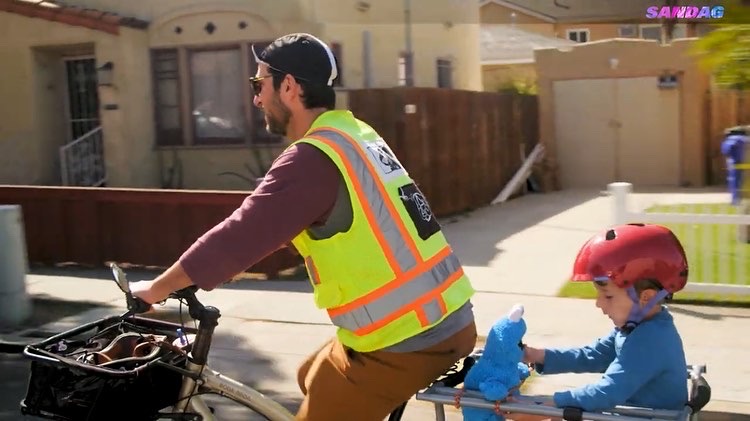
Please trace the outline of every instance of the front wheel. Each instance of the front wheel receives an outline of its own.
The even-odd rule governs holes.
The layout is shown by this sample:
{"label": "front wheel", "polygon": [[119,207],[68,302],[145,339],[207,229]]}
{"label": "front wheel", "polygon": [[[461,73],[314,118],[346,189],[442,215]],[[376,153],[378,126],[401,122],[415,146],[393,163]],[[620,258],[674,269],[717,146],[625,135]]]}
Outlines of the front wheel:
{"label": "front wheel", "polygon": [[192,397],[188,406],[187,412],[198,414],[202,417],[202,421],[287,421],[287,419],[281,419],[275,418],[271,415],[264,415],[260,408],[253,408],[237,402],[227,397],[212,393],[208,393]]}

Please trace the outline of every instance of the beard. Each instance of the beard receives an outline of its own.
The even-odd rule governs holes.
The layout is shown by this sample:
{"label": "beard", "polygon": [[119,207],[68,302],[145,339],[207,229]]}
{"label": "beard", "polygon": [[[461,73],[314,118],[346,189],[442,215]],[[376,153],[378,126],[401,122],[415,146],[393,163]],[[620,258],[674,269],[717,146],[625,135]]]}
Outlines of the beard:
{"label": "beard", "polygon": [[271,106],[265,113],[266,128],[269,133],[284,136],[287,134],[287,127],[289,123],[291,115],[291,111],[279,100],[278,96],[274,96]]}

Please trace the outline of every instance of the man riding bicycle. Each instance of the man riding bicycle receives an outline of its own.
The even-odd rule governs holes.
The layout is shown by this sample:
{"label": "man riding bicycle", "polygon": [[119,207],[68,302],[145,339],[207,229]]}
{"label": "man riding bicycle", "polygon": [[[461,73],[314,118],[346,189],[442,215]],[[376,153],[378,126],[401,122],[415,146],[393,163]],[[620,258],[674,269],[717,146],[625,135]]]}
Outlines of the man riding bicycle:
{"label": "man riding bicycle", "polygon": [[150,304],[163,300],[171,292],[193,285],[209,291],[291,241],[303,258],[313,287],[316,306],[326,309],[338,334],[304,362],[298,372],[299,385],[305,397],[295,419],[302,420],[380,420],[474,349],[477,334],[470,299],[474,291],[422,193],[376,130],[346,111],[336,110],[333,83],[338,75],[337,62],[329,46],[310,34],[286,34],[261,51],[252,49],[259,68],[252,81],[255,105],[264,111],[267,130],[293,141],[275,161],[262,182],[234,213],[199,238],[174,264],[154,280],[131,284],[132,293]]}

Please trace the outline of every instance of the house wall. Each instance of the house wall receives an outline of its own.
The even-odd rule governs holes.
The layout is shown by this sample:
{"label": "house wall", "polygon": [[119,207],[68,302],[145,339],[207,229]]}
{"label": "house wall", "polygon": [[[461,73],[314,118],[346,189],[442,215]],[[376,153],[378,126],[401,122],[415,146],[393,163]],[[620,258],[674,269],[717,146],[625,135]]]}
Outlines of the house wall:
{"label": "house wall", "polygon": [[[356,2],[343,3],[339,0],[308,0],[311,6],[312,19],[320,22],[324,27],[322,35],[326,41],[340,43],[342,47],[343,83],[346,88],[362,88],[365,83],[365,75],[363,38],[366,30],[370,35],[370,63],[372,87],[391,87],[399,84],[398,67],[399,54],[406,50],[406,34],[404,1],[370,1],[368,9],[357,8]],[[437,87],[437,58],[451,59],[453,71],[453,87],[459,89],[482,90],[479,45],[479,7],[475,2],[472,7],[466,7],[466,3],[453,0],[411,0],[410,20],[411,24],[411,43],[414,54],[414,86]]]}
{"label": "house wall", "polygon": [[589,41],[593,41],[612,38],[616,38],[619,36],[618,31],[620,24],[616,23],[559,23],[554,25],[554,36],[567,39],[567,30],[589,29]]}
{"label": "house wall", "polygon": [[483,24],[516,24],[522,29],[550,36],[554,36],[555,30],[554,24],[537,17],[532,16],[516,10],[511,9],[495,3],[486,3],[480,7],[480,22]]}
{"label": "house wall", "polygon": [[[480,67],[479,24],[458,24],[448,27],[442,24],[430,23],[413,24],[412,39],[412,49],[414,53],[414,86],[437,87],[437,59],[450,59],[452,64],[452,77],[453,87],[457,89],[474,90],[482,90],[482,79]],[[396,24],[357,25],[332,23],[326,24],[323,33],[325,39],[342,44],[344,66],[343,79],[344,87],[355,89],[364,87],[366,75],[363,57],[364,49],[362,40],[364,32],[368,31],[372,40],[370,44],[371,64],[370,71],[371,87],[393,87],[399,84],[398,62],[400,53],[405,50],[404,33],[403,25]],[[469,43],[471,39],[477,41]]]}
{"label": "house wall", "polygon": [[[480,7],[480,22],[486,24],[515,24],[525,30],[556,37],[565,38],[568,29],[589,29],[589,41],[593,41],[619,37],[619,27],[627,22],[598,23],[594,22],[564,22],[560,23],[550,22],[523,12],[495,3],[486,3]],[[685,37],[701,36],[707,29],[708,24],[701,22],[690,22],[685,25]]]}
{"label": "house wall", "polygon": [[[79,50],[95,56],[97,65],[112,61],[114,86],[99,86],[108,185],[116,187],[168,187],[206,189],[249,189],[246,180],[218,174],[230,170],[250,177],[244,165],[255,167],[253,155],[245,145],[156,147],[150,52],[152,48],[177,46],[206,47],[229,43],[250,43],[256,40],[270,40],[289,32],[312,32],[328,42],[341,42],[344,89],[358,88],[363,86],[362,31],[366,29],[372,32],[372,70],[374,87],[389,87],[398,84],[398,54],[404,47],[403,2],[372,2],[369,10],[363,13],[353,5],[349,9],[336,0],[281,0],[266,2],[184,0],[134,1],[104,0],[74,0],[75,5],[136,17],[151,22],[147,30],[139,30],[121,27],[119,35],[8,13],[0,12],[0,32],[5,36],[0,52],[3,64],[2,79],[13,83],[0,84],[0,92],[5,99],[0,108],[0,183],[27,184],[59,184],[58,150],[68,139],[63,136],[67,122],[60,110],[65,98],[62,57]],[[435,86],[437,77],[436,58],[451,58],[454,88],[477,90],[482,88],[479,49],[478,7],[467,8],[452,0],[413,0],[412,35],[415,54],[415,81],[418,86]],[[272,158],[278,154],[282,145],[260,152]],[[209,21],[217,28],[211,35],[203,29]]]}
{"label": "house wall", "polygon": [[[117,159],[107,163],[107,168],[120,183],[138,185],[149,184],[153,174],[153,158],[136,142],[125,148],[126,139],[153,138],[147,123],[151,118],[143,108],[143,101],[150,101],[150,94],[139,70],[147,66],[147,37],[143,32],[123,27],[119,36],[74,26],[7,13],[0,13],[0,26],[5,32],[0,52],[3,68],[2,78],[6,83],[0,84],[0,94],[4,100],[0,105],[0,151],[0,182],[19,184],[59,184],[59,148],[69,141],[67,132],[68,128],[65,111],[66,89],[62,58],[86,54],[96,55],[97,66],[109,60],[115,63],[115,88],[100,88],[100,103],[118,104],[119,110],[101,112],[103,130],[106,134],[104,147],[108,156]],[[125,174],[124,164],[137,163],[139,171]],[[128,92],[127,96],[119,97],[122,91]]]}
{"label": "house wall", "polygon": [[[149,38],[149,48],[188,46],[192,47],[215,46],[230,43],[248,43],[272,40],[286,32],[320,32],[320,26],[300,19],[304,18],[296,1],[286,1],[287,7],[269,7],[270,3],[256,4],[225,3],[197,4],[177,7],[182,1],[168,1],[152,12],[154,16],[148,30]],[[220,174],[226,172],[233,172],[252,179],[251,173],[245,169],[246,164],[257,172],[256,161],[250,148],[245,145],[194,145],[182,146],[158,147],[153,155],[158,167],[157,176],[153,181],[154,187],[161,186],[195,189],[247,190],[254,187],[240,177]],[[282,150],[282,146],[261,149],[260,154],[270,161]],[[150,100],[146,106],[152,114],[144,124],[154,128],[152,104]],[[203,29],[210,21],[217,29],[210,35]],[[294,9],[296,13],[280,14],[282,9]],[[153,134],[146,140],[151,146],[155,143]],[[150,85],[150,74],[144,82]],[[240,22],[247,24],[244,29],[240,27]],[[179,34],[174,30],[178,27],[182,30]]]}
{"label": "house wall", "polygon": [[[535,55],[538,76],[539,98],[540,137],[547,145],[547,158],[554,173],[558,175],[556,146],[555,109],[552,82],[560,80],[657,76],[666,71],[676,72],[680,77],[679,92],[679,119],[680,171],[682,183],[697,186],[705,185],[705,143],[704,95],[709,87],[709,77],[700,70],[695,59],[687,53],[694,39],[675,40],[671,45],[660,45],[653,41],[633,39],[614,39],[575,46],[571,51],[561,51],[554,49],[536,50]],[[618,58],[616,69],[611,67],[610,58]],[[586,120],[587,116],[581,114],[580,119]]]}

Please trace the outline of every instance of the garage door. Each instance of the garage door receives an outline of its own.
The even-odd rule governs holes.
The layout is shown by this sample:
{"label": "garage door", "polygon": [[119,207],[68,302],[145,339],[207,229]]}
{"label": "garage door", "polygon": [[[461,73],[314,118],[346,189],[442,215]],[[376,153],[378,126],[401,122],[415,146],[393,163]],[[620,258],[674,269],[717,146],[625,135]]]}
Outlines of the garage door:
{"label": "garage door", "polygon": [[596,79],[556,81],[553,85],[557,152],[562,188],[587,187],[602,188],[611,181],[627,181],[639,186],[675,186],[679,184],[679,93],[677,89],[669,90],[658,89],[655,76],[642,78]]}

